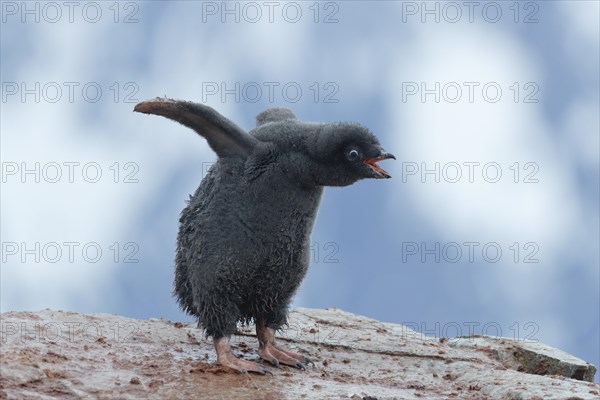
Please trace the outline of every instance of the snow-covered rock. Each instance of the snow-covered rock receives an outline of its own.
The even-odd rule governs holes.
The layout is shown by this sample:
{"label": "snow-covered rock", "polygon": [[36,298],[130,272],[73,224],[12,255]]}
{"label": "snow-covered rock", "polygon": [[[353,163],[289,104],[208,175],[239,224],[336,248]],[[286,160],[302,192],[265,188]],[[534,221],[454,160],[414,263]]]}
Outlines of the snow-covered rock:
{"label": "snow-covered rock", "polygon": [[[216,357],[211,343],[194,324],[167,321],[162,319],[139,320],[106,314],[86,314],[46,310],[38,312],[9,312],[1,314],[0,398],[19,399],[74,398],[239,399],[453,399],[599,399],[600,386],[592,382],[596,370],[594,366],[561,351],[539,343],[478,336],[449,340],[426,337],[401,325],[385,323],[335,309],[298,309],[291,313],[289,327],[278,335],[279,344],[309,356],[316,363],[305,371],[284,367],[278,369],[268,366],[274,376],[243,375],[232,373],[213,365]],[[231,339],[237,356],[257,361],[257,341],[252,327],[240,327],[239,334]]]}

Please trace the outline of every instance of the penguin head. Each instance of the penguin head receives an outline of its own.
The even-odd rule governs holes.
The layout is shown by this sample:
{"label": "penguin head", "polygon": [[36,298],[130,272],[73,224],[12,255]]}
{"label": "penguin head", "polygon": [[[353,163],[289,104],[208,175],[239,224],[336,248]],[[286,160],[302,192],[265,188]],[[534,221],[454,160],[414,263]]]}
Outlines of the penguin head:
{"label": "penguin head", "polygon": [[384,150],[375,136],[364,126],[352,123],[310,123],[297,120],[291,111],[286,109],[269,109],[259,115],[257,128],[250,133],[263,142],[272,143],[276,148],[275,153],[279,154],[276,170],[294,180],[305,186],[348,186],[364,178],[382,179],[391,178],[390,174],[380,167],[377,162],[388,159],[396,159],[393,155]]}
{"label": "penguin head", "polygon": [[383,149],[378,140],[367,128],[358,124],[348,123],[338,123],[334,124],[318,124],[315,130],[312,145],[306,147],[312,164],[312,179],[315,184],[322,186],[346,186],[354,183],[359,180],[371,178],[376,179],[384,179],[391,178],[390,174],[380,167],[377,162],[388,159],[395,159],[394,155],[387,152]]}

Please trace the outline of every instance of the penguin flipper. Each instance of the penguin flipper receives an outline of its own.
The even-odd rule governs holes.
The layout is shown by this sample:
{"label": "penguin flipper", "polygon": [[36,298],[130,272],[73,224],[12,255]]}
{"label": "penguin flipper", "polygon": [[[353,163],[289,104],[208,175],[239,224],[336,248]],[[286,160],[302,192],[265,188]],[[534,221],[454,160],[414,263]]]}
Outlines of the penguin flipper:
{"label": "penguin flipper", "polygon": [[258,114],[256,118],[256,123],[257,127],[272,122],[278,122],[288,120],[296,120],[297,118],[294,113],[290,109],[286,108],[274,107],[276,108],[270,108]]}
{"label": "penguin flipper", "polygon": [[160,115],[178,122],[192,129],[205,138],[210,146],[220,158],[231,157],[246,157],[260,141],[209,106],[191,102],[157,97],[157,98],[140,102],[135,106],[134,111],[149,114]]}

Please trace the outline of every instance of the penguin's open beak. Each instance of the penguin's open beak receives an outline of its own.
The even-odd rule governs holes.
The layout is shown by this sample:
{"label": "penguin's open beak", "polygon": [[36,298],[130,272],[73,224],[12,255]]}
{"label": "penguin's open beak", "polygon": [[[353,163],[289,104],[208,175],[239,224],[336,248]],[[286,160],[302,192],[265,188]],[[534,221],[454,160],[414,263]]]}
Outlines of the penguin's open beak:
{"label": "penguin's open beak", "polygon": [[384,179],[391,178],[391,175],[386,171],[377,165],[377,162],[388,159],[396,159],[394,155],[386,152],[382,152],[382,154],[377,157],[371,158],[364,160],[364,164],[371,168],[371,169],[374,174],[373,178],[380,179]]}

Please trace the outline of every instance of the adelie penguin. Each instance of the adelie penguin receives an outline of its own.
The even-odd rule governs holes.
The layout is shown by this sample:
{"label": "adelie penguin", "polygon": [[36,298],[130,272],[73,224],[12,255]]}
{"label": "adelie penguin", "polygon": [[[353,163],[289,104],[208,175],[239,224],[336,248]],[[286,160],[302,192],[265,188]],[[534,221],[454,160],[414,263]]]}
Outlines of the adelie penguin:
{"label": "adelie penguin", "polygon": [[218,364],[240,372],[270,373],[262,364],[236,358],[231,351],[230,338],[239,322],[255,322],[260,357],[275,366],[283,364],[303,369],[312,360],[283,348],[275,343],[275,332],[286,324],[290,301],[307,272],[310,258],[310,238],[324,186],[346,186],[367,178],[391,178],[376,162],[396,157],[383,150],[376,137],[366,127],[351,123],[312,123],[299,121],[291,110],[273,107],[257,115],[257,127],[248,133],[207,105],[184,101],[158,98],[137,104],[134,110],[141,113],[161,115],[189,127],[205,138],[218,157],[181,214],[177,245],[174,293],[180,306],[187,312],[197,317],[207,336],[213,337]]}

